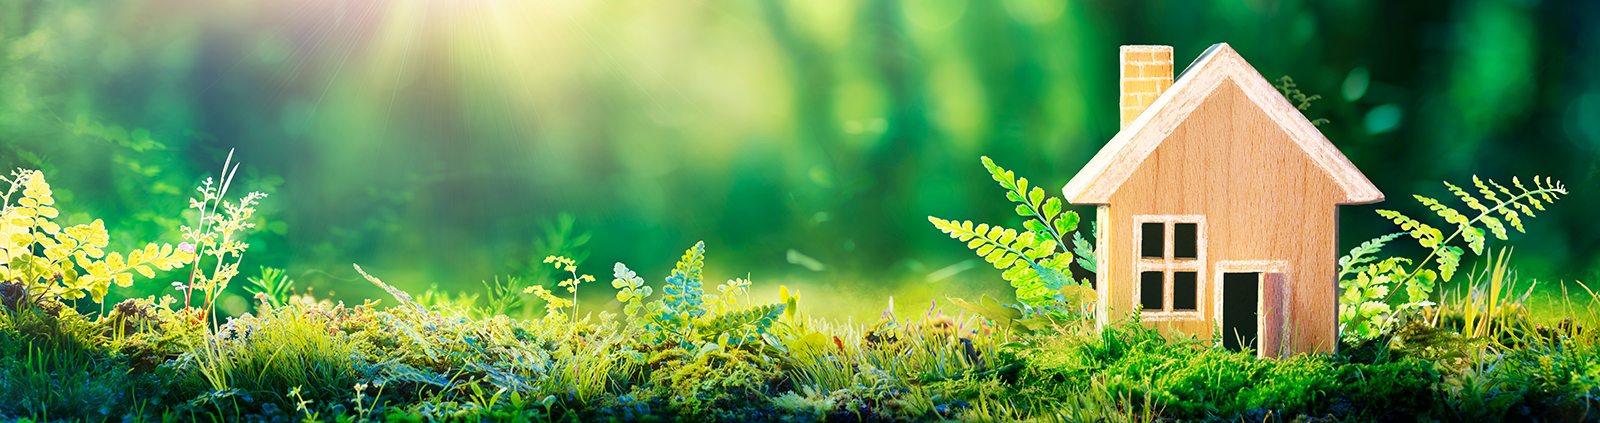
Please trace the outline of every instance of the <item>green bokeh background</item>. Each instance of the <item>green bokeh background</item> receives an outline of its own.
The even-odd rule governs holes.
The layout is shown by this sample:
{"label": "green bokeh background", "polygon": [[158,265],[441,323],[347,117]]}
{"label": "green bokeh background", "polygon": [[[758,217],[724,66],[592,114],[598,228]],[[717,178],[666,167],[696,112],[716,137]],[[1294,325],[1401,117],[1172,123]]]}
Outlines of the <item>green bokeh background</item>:
{"label": "green bokeh background", "polygon": [[[656,286],[682,251],[698,240],[707,241],[709,282],[749,276],[757,297],[773,298],[779,283],[799,288],[813,314],[871,319],[893,294],[903,308],[948,296],[1010,295],[999,275],[926,223],[927,215],[1020,227],[1020,220],[978,163],[983,154],[1055,193],[1117,130],[1117,45],[1172,44],[1180,69],[1212,43],[1228,42],[1269,79],[1291,74],[1305,92],[1323,96],[1305,113],[1332,122],[1319,128],[1390,198],[1385,204],[1342,208],[1342,249],[1395,229],[1371,211],[1380,207],[1427,215],[1409,194],[1449,197],[1440,181],[1546,175],[1565,181],[1573,193],[1512,240],[1523,279],[1592,281],[1600,268],[1600,182],[1600,3],[1572,0],[1138,2],[1049,0],[408,0],[0,0],[0,166],[44,169],[55,188],[66,225],[106,218],[117,250],[147,241],[176,242],[193,185],[217,172],[231,148],[244,163],[234,190],[269,192],[234,292],[260,266],[286,267],[301,285],[344,300],[384,295],[349,269],[353,261],[402,289],[479,292],[481,280],[517,274],[555,285],[534,262],[553,250],[563,211],[575,217],[566,246],[587,232],[582,270],[601,279],[583,291],[586,307],[617,307],[606,284],[613,261],[626,262]],[[171,291],[168,276],[112,291],[112,299]],[[222,303],[230,313],[246,309],[243,297]]]}

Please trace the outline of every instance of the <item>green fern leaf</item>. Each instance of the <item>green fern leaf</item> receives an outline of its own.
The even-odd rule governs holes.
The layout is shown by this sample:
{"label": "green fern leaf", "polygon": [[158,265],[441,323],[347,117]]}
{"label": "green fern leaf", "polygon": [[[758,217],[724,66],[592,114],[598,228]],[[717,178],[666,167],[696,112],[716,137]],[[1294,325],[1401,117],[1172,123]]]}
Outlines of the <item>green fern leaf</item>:
{"label": "green fern leaf", "polygon": [[1377,210],[1377,213],[1391,220],[1405,230],[1425,248],[1431,249],[1438,245],[1442,234],[1437,230],[1426,224],[1394,211],[1388,210]]}
{"label": "green fern leaf", "polygon": [[1012,229],[984,224],[973,225],[969,220],[959,223],[930,216],[929,220],[937,228],[956,239],[967,240],[968,247],[1002,272],[1002,277],[1018,289],[1019,299],[1030,305],[1038,305],[1049,300],[1050,295],[1031,295],[1024,292],[1042,293],[1053,283],[1058,284],[1067,279],[1061,271],[1051,266],[1041,266],[1040,262],[1054,254],[1058,243],[1049,239],[1040,241],[1036,232],[1028,231],[1020,233]]}
{"label": "green fern leaf", "polygon": [[1439,253],[1436,260],[1439,266],[1441,279],[1443,281],[1449,281],[1453,276],[1459,266],[1462,251],[1459,247],[1451,246],[1445,246]]}
{"label": "green fern leaf", "polygon": [[1499,210],[1506,222],[1510,223],[1510,225],[1520,233],[1526,233],[1525,229],[1518,213],[1514,209],[1513,207],[1501,207]]}
{"label": "green fern leaf", "polygon": [[1007,246],[1013,250],[1022,251],[1031,248],[1049,239],[1037,237],[1037,233],[1030,231],[1024,231],[1016,236],[1014,240]]}
{"label": "green fern leaf", "polygon": [[[1444,182],[1444,183],[1452,193],[1458,196],[1459,199],[1470,208],[1481,213],[1489,213],[1490,209],[1484,205],[1470,194],[1458,187],[1448,182]],[[1475,175],[1474,177],[1475,181],[1477,178]]]}
{"label": "green fern leaf", "polygon": [[[992,264],[997,263],[1007,252],[1001,249],[995,249],[985,256],[986,261]],[[1004,267],[996,265],[997,268],[1002,268]]]}
{"label": "green fern leaf", "polygon": [[999,237],[996,238],[996,242],[1003,245],[1008,245],[1015,241],[1017,237],[1018,233],[1013,229],[1006,228],[1001,232]]}
{"label": "green fern leaf", "polygon": [[1051,197],[1045,201],[1042,207],[1045,220],[1053,220],[1062,212],[1062,203],[1059,198]]}
{"label": "green fern leaf", "polygon": [[1013,266],[1003,272],[1002,273],[1002,280],[1013,281],[1023,277],[1025,272],[1032,271],[1028,266]]}
{"label": "green fern leaf", "polygon": [[1031,219],[1024,222],[1024,228],[1030,231],[1040,234],[1048,233],[1050,230],[1042,223],[1038,220],[1031,220]]}
{"label": "green fern leaf", "polygon": [[784,312],[787,304],[763,304],[744,310],[722,314],[711,319],[701,326],[699,330],[702,335],[713,338],[727,335],[729,343],[744,344],[756,341],[762,333],[766,333],[772,325]]}
{"label": "green fern leaf", "polygon": [[1097,273],[1097,266],[1093,259],[1093,246],[1079,233],[1074,233],[1073,245],[1074,243],[1073,253],[1077,256],[1076,260],[1079,266],[1091,273]]}
{"label": "green fern leaf", "polygon": [[1054,240],[1046,239],[1038,244],[1027,249],[1024,255],[1034,260],[1038,260],[1055,253],[1057,245]]}
{"label": "green fern leaf", "polygon": [[1481,255],[1485,244],[1486,238],[1483,231],[1475,227],[1463,225],[1459,230],[1463,237],[1463,240],[1467,242],[1469,247],[1475,255]]}
{"label": "green fern leaf", "polygon": [[1077,230],[1080,222],[1080,217],[1075,211],[1067,211],[1061,218],[1055,221],[1056,229],[1058,233],[1065,234],[1073,232]]}
{"label": "green fern leaf", "polygon": [[1359,273],[1367,264],[1378,260],[1373,255],[1377,254],[1385,244],[1404,234],[1398,232],[1385,235],[1366,241],[1354,248],[1337,262],[1340,267],[1339,279],[1343,280],[1345,276]]}
{"label": "green fern leaf", "polygon": [[705,311],[702,307],[704,294],[702,287],[702,272],[705,246],[703,240],[699,242],[686,251],[667,279],[667,283],[663,288],[664,297],[662,303],[674,313],[695,317],[703,315]]}
{"label": "green fern leaf", "polygon": [[1498,240],[1506,240],[1508,239],[1505,225],[1498,219],[1491,215],[1486,214],[1480,219],[1483,223],[1495,236]]}
{"label": "green fern leaf", "polygon": [[993,179],[1000,183],[1001,186],[1009,190],[1016,190],[1016,183],[1011,172],[1004,169],[998,166],[990,159],[986,156],[982,156],[981,161],[991,175]]}

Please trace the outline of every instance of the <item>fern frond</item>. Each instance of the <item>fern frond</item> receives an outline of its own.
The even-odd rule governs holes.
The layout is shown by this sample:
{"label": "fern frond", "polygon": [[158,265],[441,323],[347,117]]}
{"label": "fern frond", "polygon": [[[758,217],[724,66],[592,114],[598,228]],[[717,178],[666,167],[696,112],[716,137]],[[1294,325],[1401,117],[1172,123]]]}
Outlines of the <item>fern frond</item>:
{"label": "fern frond", "polygon": [[1073,241],[1074,247],[1073,252],[1077,257],[1076,261],[1078,265],[1091,273],[1097,273],[1097,265],[1094,261],[1089,259],[1093,253],[1094,247],[1083,237],[1081,233],[1074,233],[1074,237]]}
{"label": "fern frond", "polygon": [[[1552,202],[1568,192],[1560,182],[1547,177],[1534,177],[1534,189],[1530,190],[1521,183],[1519,178],[1513,177],[1512,182],[1520,194],[1492,180],[1485,181],[1475,176],[1472,181],[1484,198],[1479,200],[1453,184],[1445,183],[1449,190],[1479,214],[1470,218],[1432,199],[1418,195],[1417,199],[1458,229],[1446,238],[1438,230],[1394,211],[1378,210],[1379,214],[1394,221],[1418,240],[1420,245],[1430,250],[1429,256],[1418,263],[1418,267],[1406,276],[1416,276],[1432,258],[1438,264],[1440,280],[1449,281],[1458,269],[1462,249],[1447,244],[1459,235],[1475,254],[1482,254],[1488,233],[1493,233],[1497,239],[1507,239],[1506,224],[1520,232],[1526,232],[1520,216],[1535,217],[1534,209],[1543,210],[1543,204]],[[1503,200],[1497,193],[1507,196]]]}
{"label": "fern frond", "polygon": [[[956,222],[929,216],[929,220],[934,226],[955,239],[967,241],[967,246],[997,269],[1002,270],[1002,277],[1018,289],[1019,300],[1034,305],[1040,304],[1054,295],[1048,291],[1057,290],[1066,283],[1064,273],[1058,269],[1064,267],[1060,261],[1050,262],[1051,259],[1067,256],[1065,263],[1070,263],[1070,254],[1058,254],[1056,241],[1048,238],[1041,241],[1034,231],[1018,232],[1012,229],[984,224],[973,225],[971,221]],[[1045,263],[1056,263],[1056,266],[1046,266]]]}
{"label": "fern frond", "polygon": [[666,280],[667,284],[663,287],[664,299],[664,305],[674,312],[696,318],[705,313],[702,307],[703,302],[702,277],[701,273],[703,265],[704,241],[699,241],[694,246],[687,250],[670,275]]}
{"label": "fern frond", "polygon": [[[1458,196],[1464,204],[1466,204],[1468,207],[1481,213],[1489,213],[1489,208],[1484,205],[1470,194],[1455,185],[1445,181],[1444,183],[1452,193]],[[1475,183],[1479,179],[1475,176],[1474,176]]]}
{"label": "fern frond", "polygon": [[767,332],[770,328],[786,310],[786,304],[765,304],[752,307],[744,310],[718,315],[700,327],[701,334],[710,337],[716,337],[722,334],[731,334],[730,343],[745,344],[758,340],[760,335]]}
{"label": "fern frond", "polygon": [[1442,233],[1438,230],[1426,224],[1411,218],[1395,211],[1387,210],[1377,210],[1377,213],[1391,220],[1405,230],[1425,248],[1431,249],[1439,244]]}
{"label": "fern frond", "polygon": [[1439,272],[1442,279],[1448,281],[1454,274],[1459,267],[1460,259],[1463,251],[1458,247],[1448,245],[1438,251],[1436,260],[1440,270]]}
{"label": "fern frond", "polygon": [[387,292],[396,299],[399,303],[419,309],[423,307],[415,302],[410,294],[397,288],[391,286],[368,274],[357,264],[351,264],[358,273],[370,282]]}
{"label": "fern frond", "polygon": [[[71,300],[88,296],[97,303],[102,302],[112,283],[125,287],[131,286],[135,272],[146,278],[155,278],[155,269],[169,270],[193,259],[193,253],[175,249],[172,245],[150,243],[142,249],[131,251],[127,256],[114,252],[108,254],[103,250],[109,243],[109,235],[102,220],[96,219],[90,223],[64,228],[51,221],[61,213],[54,207],[53,193],[42,172],[35,170],[22,170],[16,173],[12,189],[21,184],[23,194],[16,206],[7,208],[5,214],[10,220],[0,224],[0,233],[8,234],[5,256],[10,259],[2,264],[7,279],[21,276],[29,283],[44,283],[46,292]],[[41,247],[41,255],[33,256],[32,248],[35,244]]]}
{"label": "fern frond", "polygon": [[1398,232],[1385,235],[1366,241],[1354,248],[1346,255],[1338,260],[1340,271],[1338,279],[1344,280],[1345,276],[1358,273],[1368,266],[1366,265],[1377,260],[1373,255],[1377,254],[1385,244],[1405,234]]}
{"label": "fern frond", "polygon": [[616,296],[617,300],[624,303],[624,314],[630,317],[635,316],[642,303],[642,301],[653,293],[651,287],[645,285],[644,280],[637,276],[635,272],[628,269],[623,263],[619,262],[614,265],[614,279],[612,283],[613,287],[619,290]]}
{"label": "fern frond", "polygon": [[[1485,239],[1482,233],[1471,226],[1468,218],[1454,209],[1444,205],[1436,200],[1418,195],[1414,195],[1422,204],[1428,207],[1438,215],[1446,220],[1446,222],[1457,226],[1458,230],[1475,254],[1481,254]],[[1446,183],[1446,185],[1459,192],[1453,185]],[[1477,206],[1483,209],[1484,213],[1489,210],[1481,205]]]}

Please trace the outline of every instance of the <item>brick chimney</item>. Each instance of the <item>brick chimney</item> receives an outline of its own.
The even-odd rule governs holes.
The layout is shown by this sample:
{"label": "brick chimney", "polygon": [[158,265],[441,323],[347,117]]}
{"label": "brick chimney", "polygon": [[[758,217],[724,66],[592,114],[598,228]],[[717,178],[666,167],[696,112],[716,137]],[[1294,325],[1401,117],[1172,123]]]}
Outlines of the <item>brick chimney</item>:
{"label": "brick chimney", "polygon": [[1173,50],[1171,46],[1138,45],[1125,45],[1120,47],[1120,105],[1121,127],[1124,128],[1135,119],[1158,98],[1163,91],[1172,85],[1174,72],[1173,57]]}

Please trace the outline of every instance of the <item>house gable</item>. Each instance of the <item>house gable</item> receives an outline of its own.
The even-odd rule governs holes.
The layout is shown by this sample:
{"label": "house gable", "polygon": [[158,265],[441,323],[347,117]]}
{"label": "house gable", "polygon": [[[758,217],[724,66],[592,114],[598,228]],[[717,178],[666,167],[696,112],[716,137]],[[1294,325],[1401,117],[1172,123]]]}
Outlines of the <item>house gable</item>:
{"label": "house gable", "polygon": [[1226,81],[1231,81],[1244,93],[1246,98],[1274,121],[1320,170],[1335,182],[1343,197],[1334,203],[1343,205],[1376,203],[1383,200],[1383,194],[1290,103],[1266,79],[1224,42],[1213,46],[1185,70],[1182,76],[1143,113],[1113,138],[1063,189],[1064,197],[1072,204],[1109,204],[1111,198],[1160,144]]}

